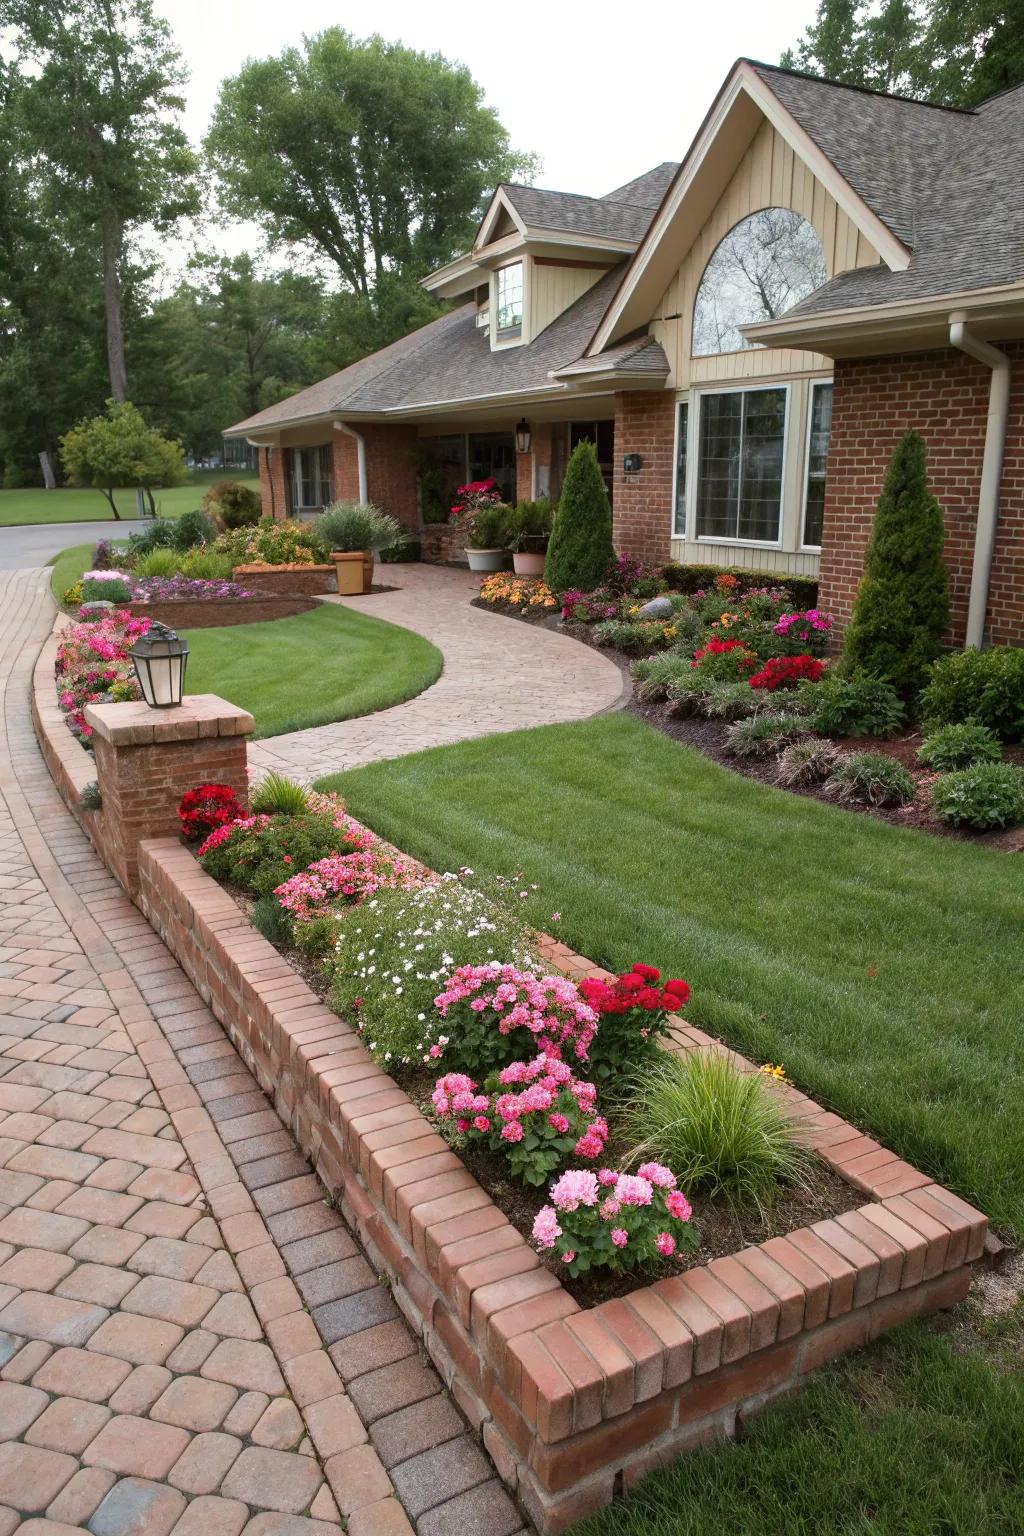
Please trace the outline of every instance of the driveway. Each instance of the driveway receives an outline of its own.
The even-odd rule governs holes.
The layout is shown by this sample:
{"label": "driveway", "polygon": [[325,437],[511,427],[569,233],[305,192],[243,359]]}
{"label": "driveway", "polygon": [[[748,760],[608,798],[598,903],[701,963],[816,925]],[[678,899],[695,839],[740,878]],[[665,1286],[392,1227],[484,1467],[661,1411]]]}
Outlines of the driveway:
{"label": "driveway", "polygon": [[77,544],[94,543],[103,538],[125,539],[130,532],[139,531],[150,525],[148,521],[126,520],[119,522],[108,520],[89,522],[69,522],[49,524],[0,527],[0,569],[34,568],[44,565],[64,549]]}

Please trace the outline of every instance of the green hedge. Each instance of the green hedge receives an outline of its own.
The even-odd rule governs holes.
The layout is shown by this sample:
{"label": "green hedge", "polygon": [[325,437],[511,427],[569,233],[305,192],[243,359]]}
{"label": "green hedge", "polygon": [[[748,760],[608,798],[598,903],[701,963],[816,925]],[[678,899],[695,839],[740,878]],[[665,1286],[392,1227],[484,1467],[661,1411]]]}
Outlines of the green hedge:
{"label": "green hedge", "polygon": [[818,592],[817,579],[792,575],[778,570],[729,567],[707,564],[683,564],[671,561],[663,567],[664,578],[672,590],[687,593],[712,586],[717,576],[725,573],[736,576],[740,582],[739,596],[752,588],[777,586],[786,588],[791,594],[796,605],[802,608],[816,607]]}

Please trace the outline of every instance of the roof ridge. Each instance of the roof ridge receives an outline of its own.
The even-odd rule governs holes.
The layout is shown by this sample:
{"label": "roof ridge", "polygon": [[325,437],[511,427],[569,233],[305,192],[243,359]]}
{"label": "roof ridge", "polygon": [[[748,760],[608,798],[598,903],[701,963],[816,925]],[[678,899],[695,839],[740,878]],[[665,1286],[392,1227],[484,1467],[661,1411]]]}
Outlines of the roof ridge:
{"label": "roof ridge", "polygon": [[745,63],[758,70],[766,70],[776,73],[870,96],[894,101],[911,106],[918,106],[966,117],[978,116],[978,107],[958,107],[921,98],[902,95],[834,79],[779,64],[773,64],[741,55],[737,63]]}

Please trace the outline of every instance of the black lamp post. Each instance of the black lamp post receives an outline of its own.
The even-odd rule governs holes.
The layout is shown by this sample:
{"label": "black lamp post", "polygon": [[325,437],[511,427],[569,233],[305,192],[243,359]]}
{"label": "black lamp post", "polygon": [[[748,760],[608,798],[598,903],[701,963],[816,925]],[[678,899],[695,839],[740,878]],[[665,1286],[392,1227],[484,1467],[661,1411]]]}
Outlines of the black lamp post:
{"label": "black lamp post", "polygon": [[521,454],[528,454],[531,448],[532,436],[530,424],[524,416],[515,428],[516,451]]}
{"label": "black lamp post", "polygon": [[145,701],[152,708],[170,708],[181,705],[187,660],[189,649],[186,641],[166,625],[154,621],[147,632],[139,638],[129,650]]}

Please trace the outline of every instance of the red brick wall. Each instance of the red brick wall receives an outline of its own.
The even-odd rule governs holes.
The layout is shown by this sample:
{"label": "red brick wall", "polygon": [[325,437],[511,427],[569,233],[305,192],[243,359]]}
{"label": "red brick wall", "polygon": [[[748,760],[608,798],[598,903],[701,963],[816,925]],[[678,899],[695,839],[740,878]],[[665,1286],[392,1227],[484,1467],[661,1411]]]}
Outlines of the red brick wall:
{"label": "red brick wall", "polygon": [[366,424],[358,427],[366,442],[367,485],[370,502],[396,517],[405,528],[415,532],[419,524],[416,471],[418,434],[415,426]]}
{"label": "red brick wall", "polygon": [[[953,349],[872,359],[836,360],[833,429],[829,455],[819,601],[844,623],[850,616],[879,494],[892,451],[908,428],[920,431],[928,447],[930,486],[944,509],[951,584],[953,642],[964,641],[991,370]],[[1010,412],[988,618],[989,634],[995,644],[1024,642],[1024,377],[1016,367],[1011,382]],[[1003,349],[1017,364],[1024,356],[1024,343],[1007,343]]]}
{"label": "red brick wall", "polygon": [[[649,561],[665,561],[670,554],[675,398],[670,391],[622,393],[616,395],[613,500],[613,535],[616,548]],[[626,453],[640,453],[644,463],[637,473],[626,475],[622,462]]]}
{"label": "red brick wall", "polygon": [[356,440],[347,434],[335,430],[333,437],[333,491],[336,500],[359,501],[358,460],[358,452]]}
{"label": "red brick wall", "polygon": [[259,467],[262,503],[262,512],[265,517],[275,516],[277,520],[282,520],[288,516],[288,496],[285,471],[285,450],[279,447],[273,447],[270,451],[270,465],[268,471],[266,450],[261,448],[259,452]]}

